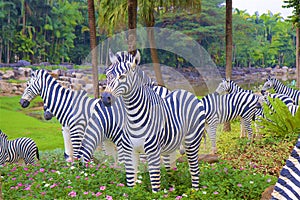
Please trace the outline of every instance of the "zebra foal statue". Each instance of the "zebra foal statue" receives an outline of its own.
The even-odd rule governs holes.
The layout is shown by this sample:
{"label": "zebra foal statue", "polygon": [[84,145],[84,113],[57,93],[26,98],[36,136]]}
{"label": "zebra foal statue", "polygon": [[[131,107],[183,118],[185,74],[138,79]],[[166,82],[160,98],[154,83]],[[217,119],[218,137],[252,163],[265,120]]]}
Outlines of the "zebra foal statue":
{"label": "zebra foal statue", "polygon": [[215,154],[217,152],[216,143],[216,133],[217,125],[221,123],[227,122],[232,120],[239,116],[242,118],[241,120],[246,129],[248,133],[248,139],[252,139],[252,133],[251,122],[254,117],[259,105],[258,106],[259,97],[253,94],[244,92],[240,92],[238,93],[234,93],[230,94],[220,95],[217,93],[212,93],[203,97],[200,101],[202,101],[204,106],[206,119],[207,128],[206,129],[212,143],[212,154]]}
{"label": "zebra foal statue", "polygon": [[24,137],[15,139],[16,140],[8,140],[8,136],[0,130],[0,165],[2,165],[6,162],[11,163],[15,163],[23,159],[25,164],[34,164],[35,160],[39,160],[39,155],[38,148],[36,144],[32,139]]}
{"label": "zebra foal statue", "polygon": [[181,144],[184,146],[189,163],[192,182],[192,188],[199,189],[199,177],[198,154],[201,140],[203,135],[205,118],[203,106],[201,102],[192,94],[186,91],[178,90],[169,93],[165,98],[161,98],[151,87],[143,84],[143,73],[138,66],[140,59],[140,54],[137,50],[136,56],[132,56],[133,59],[118,60],[113,57],[110,59],[115,61],[106,69],[107,81],[107,86],[105,90],[102,94],[102,100],[105,105],[109,106],[113,105],[118,97],[122,97],[124,105],[126,121],[125,119],[124,130],[122,141],[123,153],[125,158],[126,180],[128,186],[134,186],[137,177],[138,155],[142,153],[146,154],[147,158],[151,184],[153,192],[157,192],[160,188],[160,156],[165,155],[167,156],[178,150]]}
{"label": "zebra foal statue", "polygon": [[283,168],[280,173],[280,175],[272,193],[272,197],[271,200],[299,200],[300,198],[300,136],[299,134],[298,140],[291,154],[288,159],[287,158],[286,164]]}
{"label": "zebra foal statue", "polygon": [[264,84],[262,89],[261,92],[263,94],[264,94],[266,90],[273,88],[274,88],[275,92],[279,94],[283,94],[288,96],[292,98],[294,101],[295,105],[299,105],[300,103],[300,91],[298,90],[293,89],[286,86],[277,79],[276,78],[272,78],[268,77],[268,78]]}

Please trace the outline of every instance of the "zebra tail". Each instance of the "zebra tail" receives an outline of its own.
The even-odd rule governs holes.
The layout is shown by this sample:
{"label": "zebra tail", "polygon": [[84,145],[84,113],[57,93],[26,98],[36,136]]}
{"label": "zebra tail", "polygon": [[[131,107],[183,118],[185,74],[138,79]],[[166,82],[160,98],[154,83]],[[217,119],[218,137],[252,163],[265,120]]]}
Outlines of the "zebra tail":
{"label": "zebra tail", "polygon": [[39,151],[37,146],[36,150],[36,154],[37,160],[40,160]]}

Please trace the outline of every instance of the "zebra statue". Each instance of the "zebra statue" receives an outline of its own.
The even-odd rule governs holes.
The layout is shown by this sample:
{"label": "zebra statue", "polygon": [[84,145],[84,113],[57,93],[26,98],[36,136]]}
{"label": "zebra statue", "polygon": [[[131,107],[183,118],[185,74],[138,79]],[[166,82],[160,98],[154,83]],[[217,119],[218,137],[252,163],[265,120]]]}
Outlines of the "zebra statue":
{"label": "zebra statue", "polygon": [[[205,118],[203,106],[201,102],[192,94],[186,91],[178,90],[172,92],[163,99],[149,87],[143,84],[143,74],[138,65],[140,61],[140,53],[137,51],[136,55],[131,57],[134,59],[127,59],[120,62],[114,62],[106,69],[107,81],[107,86],[105,90],[102,94],[103,103],[108,106],[115,104],[116,100],[121,97],[124,104],[125,114],[126,118],[122,140],[123,153],[125,158],[126,180],[128,186],[134,186],[137,177],[138,155],[142,153],[146,154],[149,167],[150,179],[153,192],[157,192],[160,188],[160,155],[169,155],[176,151],[182,143],[185,149],[189,164],[192,181],[192,188],[199,189],[199,177],[198,154],[200,144],[203,134]],[[113,56],[110,60],[117,60]]]}
{"label": "zebra statue", "polygon": [[206,129],[212,143],[212,154],[215,154],[217,152],[216,141],[216,130],[218,124],[230,121],[240,116],[242,123],[245,127],[248,133],[248,139],[252,139],[252,133],[251,122],[255,115],[256,111],[259,106],[259,97],[254,94],[243,92],[221,95],[215,92],[207,95],[203,97],[200,101],[202,101],[204,106],[206,119],[207,128]]}
{"label": "zebra statue", "polygon": [[[30,80],[26,89],[25,89],[20,101],[22,107],[27,107],[32,99],[39,95],[41,96],[44,102],[44,115],[45,119],[51,119],[53,115],[57,117],[58,121],[61,123],[65,149],[65,158],[69,161],[73,161],[73,159],[78,157],[77,154],[80,147],[86,125],[94,110],[95,106],[100,100],[88,97],[86,91],[76,91],[62,87],[46,70],[38,70],[33,72]],[[114,114],[117,116],[121,116],[122,108],[117,108]],[[118,135],[122,126],[120,124],[119,127],[112,130],[116,132],[111,134]],[[166,93],[166,90],[162,91],[159,86],[156,86],[158,92]],[[144,80],[145,84],[150,84],[150,80]],[[104,119],[103,123],[109,119]],[[110,131],[109,129],[105,129],[106,131]]]}
{"label": "zebra statue", "polygon": [[65,148],[65,154],[68,155],[68,161],[73,161],[73,160],[78,152],[87,122],[90,117],[93,110],[95,106],[100,100],[91,98],[87,96],[87,92],[83,91],[76,91],[69,89],[65,88],[58,83],[47,71],[43,70],[39,70],[32,72],[31,77],[25,90],[21,98],[20,103],[23,108],[25,108],[29,106],[31,100],[38,95],[42,96],[43,101],[50,113],[54,115],[58,120],[62,126]]}
{"label": "zebra statue", "polygon": [[296,106],[300,104],[300,91],[298,90],[293,89],[288,87],[283,84],[278,80],[275,78],[271,78],[269,77],[264,84],[262,89],[261,92],[263,95],[265,91],[271,88],[274,88],[275,92],[280,94],[284,94],[290,97],[294,100]]}
{"label": "zebra statue", "polygon": [[35,160],[39,160],[39,155],[38,148],[36,144],[32,139],[23,137],[22,138],[18,138],[14,140],[8,140],[8,136],[0,130],[0,165],[2,165],[6,162],[11,163],[15,163],[21,160],[24,160],[25,164],[34,164]]}
{"label": "zebra statue", "polygon": [[225,79],[223,79],[221,83],[220,83],[215,91],[216,92],[220,94],[221,94],[225,92],[230,93],[236,93],[240,92],[253,93],[253,91],[251,90],[246,90],[237,85],[234,81]]}
{"label": "zebra statue", "polygon": [[286,162],[286,164],[282,169],[280,173],[280,175],[272,193],[272,197],[271,200],[299,200],[300,198],[300,181],[299,183],[300,177],[300,136],[299,134],[298,140],[291,154]]}

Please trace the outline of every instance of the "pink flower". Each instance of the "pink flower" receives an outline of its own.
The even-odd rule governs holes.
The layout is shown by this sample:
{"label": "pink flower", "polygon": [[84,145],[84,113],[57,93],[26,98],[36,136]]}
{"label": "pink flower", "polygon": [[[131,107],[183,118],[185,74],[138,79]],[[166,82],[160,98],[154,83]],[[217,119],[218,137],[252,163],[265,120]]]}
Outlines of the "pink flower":
{"label": "pink flower", "polygon": [[54,183],[54,184],[49,187],[52,188],[53,188],[57,186],[59,184]]}
{"label": "pink flower", "polygon": [[112,196],[107,195],[106,198],[108,200],[113,200]]}
{"label": "pink flower", "polygon": [[46,193],[47,192],[41,192],[41,194],[43,197]]}
{"label": "pink flower", "polygon": [[46,171],[45,170],[44,168],[40,168],[40,170],[38,170],[42,173]]}
{"label": "pink flower", "polygon": [[270,183],[271,181],[270,177],[268,180],[267,178],[267,182]]}
{"label": "pink flower", "polygon": [[30,185],[23,190],[28,190],[26,191],[30,190],[31,185]]}
{"label": "pink flower", "polygon": [[71,191],[68,195],[72,197],[76,197],[76,195],[77,195],[75,191]]}
{"label": "pink flower", "polygon": [[124,193],[123,195],[124,197],[128,197],[128,194]]}
{"label": "pink flower", "polygon": [[26,167],[23,168],[24,171],[28,171],[28,168]]}
{"label": "pink flower", "polygon": [[237,184],[238,187],[242,187],[242,184],[240,183]]}
{"label": "pink flower", "polygon": [[11,172],[14,172],[16,169],[16,167],[13,167],[11,170]]}
{"label": "pink flower", "polygon": [[24,185],[22,183],[18,183],[18,184],[16,185],[20,187]]}
{"label": "pink flower", "polygon": [[80,177],[81,176],[76,176],[76,179],[79,179]]}
{"label": "pink flower", "polygon": [[86,195],[90,192],[85,191],[87,192],[84,192],[84,195]]}
{"label": "pink flower", "polygon": [[176,198],[174,199],[179,200],[183,198],[184,197],[180,196],[176,196]]}
{"label": "pink flower", "polygon": [[175,170],[173,171],[177,171],[177,168],[175,167],[171,169]]}
{"label": "pink flower", "polygon": [[106,189],[106,186],[100,186],[100,190],[102,190],[102,191]]}
{"label": "pink flower", "polygon": [[169,190],[171,192],[175,190],[175,188],[174,187],[170,187]]}
{"label": "pink flower", "polygon": [[96,176],[94,175],[96,174],[91,174],[92,177]]}
{"label": "pink flower", "polygon": [[17,179],[15,177],[11,179],[13,180],[13,181]]}
{"label": "pink flower", "polygon": [[219,194],[216,190],[213,194],[217,195],[218,194]]}
{"label": "pink flower", "polygon": [[117,186],[122,187],[124,187],[124,184],[123,183],[119,183],[118,185],[117,183]]}
{"label": "pink flower", "polygon": [[98,192],[94,195],[97,197],[103,194],[100,192]]}

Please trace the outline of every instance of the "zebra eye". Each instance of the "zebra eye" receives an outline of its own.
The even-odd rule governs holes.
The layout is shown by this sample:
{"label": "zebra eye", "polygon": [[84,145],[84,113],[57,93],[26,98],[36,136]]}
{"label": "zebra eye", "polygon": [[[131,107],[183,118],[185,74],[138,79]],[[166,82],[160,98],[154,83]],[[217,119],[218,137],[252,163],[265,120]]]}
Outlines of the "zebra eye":
{"label": "zebra eye", "polygon": [[119,76],[120,81],[121,80],[124,80],[126,77],[127,76],[123,74]]}

